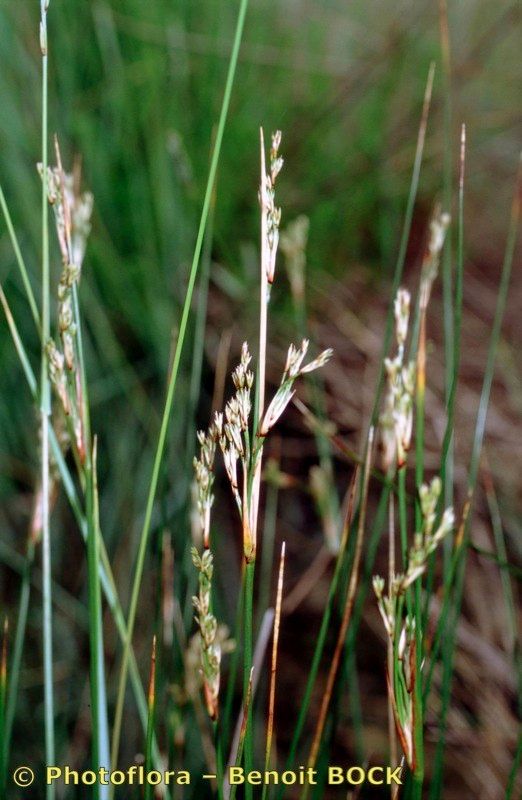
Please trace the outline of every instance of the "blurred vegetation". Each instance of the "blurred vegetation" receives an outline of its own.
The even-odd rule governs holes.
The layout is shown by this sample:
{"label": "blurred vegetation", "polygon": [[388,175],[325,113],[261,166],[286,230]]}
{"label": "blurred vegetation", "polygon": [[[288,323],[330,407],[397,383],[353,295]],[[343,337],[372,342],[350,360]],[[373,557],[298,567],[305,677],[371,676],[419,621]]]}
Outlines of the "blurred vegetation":
{"label": "blurred vegetation", "polygon": [[[149,474],[171,345],[178,324],[206,179],[213,129],[219,112],[237,5],[219,0],[52,0],[49,21],[50,57],[50,125],[59,137],[66,166],[81,157],[85,184],[95,195],[95,217],[81,286],[94,428],[100,436],[103,533],[120,576],[131,568]],[[330,273],[349,282],[351,268],[365,266],[376,282],[389,278],[395,261],[429,62],[437,61],[434,100],[412,239],[412,259],[417,254],[431,207],[442,188],[444,110],[437,3],[372,1],[252,0],[219,170],[211,249],[211,287],[227,296],[244,331],[255,327],[242,303],[257,287],[258,211],[258,128],[282,128],[285,165],[278,192],[285,222],[304,212],[310,217],[309,270],[314,281]],[[452,70],[452,122],[455,162],[461,121],[468,126],[467,245],[470,257],[487,274],[499,265],[519,143],[520,6],[510,0],[449,2]],[[4,0],[0,7],[0,178],[36,288],[39,280],[40,184],[35,167],[40,151],[40,58],[38,46],[38,4]],[[38,425],[3,317],[0,321],[0,503],[0,521],[11,558],[20,548],[19,535],[29,519],[37,456],[34,445]],[[164,475],[156,531],[171,525],[175,539],[186,535],[187,477],[180,468],[191,455],[178,455],[193,427],[192,407],[187,403],[192,350],[188,346]],[[38,340],[26,303],[3,221],[0,225],[0,277],[36,365],[39,352]],[[69,538],[55,537],[55,565],[63,587],[74,596],[83,585],[82,565],[70,556],[80,543],[64,507],[59,517]],[[66,614],[57,616],[57,633],[64,643],[63,660],[78,661],[72,621]],[[70,733],[67,709],[76,703],[83,686],[61,686],[63,742]],[[205,424],[212,391],[211,365],[205,362],[200,414]],[[276,307],[283,324],[290,305],[276,292]],[[29,718],[31,691],[25,694],[20,719]],[[39,621],[35,611],[30,634],[36,643]],[[28,666],[39,664],[36,652],[28,656]],[[120,581],[122,602],[127,603],[125,582]],[[60,268],[55,248],[54,284]]]}

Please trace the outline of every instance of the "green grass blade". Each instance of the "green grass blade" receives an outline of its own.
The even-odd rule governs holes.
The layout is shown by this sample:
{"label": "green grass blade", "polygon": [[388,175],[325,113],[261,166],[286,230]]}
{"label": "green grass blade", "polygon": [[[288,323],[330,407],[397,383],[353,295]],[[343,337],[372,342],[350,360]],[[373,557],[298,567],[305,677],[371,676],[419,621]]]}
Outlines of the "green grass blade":
{"label": "green grass blade", "polygon": [[12,656],[9,673],[9,683],[7,689],[6,707],[2,743],[3,758],[6,769],[9,761],[12,731],[15,714],[23,649],[27,622],[31,589],[31,572],[34,561],[35,549],[31,536],[28,542],[26,555],[24,563],[16,629]]}
{"label": "green grass blade", "polygon": [[154,504],[160,471],[167,435],[179,368],[186,332],[194,287],[210,208],[226,121],[228,113],[248,3],[248,0],[241,0],[232,50],[213,152],[189,279],[172,368],[169,379],[160,432],[154,460],[152,474],[139,546],[132,588],[127,625],[127,636],[124,646],[114,722],[111,759],[113,768],[117,765],[122,718],[130,651],[148,540],[150,532]]}
{"label": "green grass blade", "polygon": [[[151,771],[153,760],[153,750],[154,732],[156,699],[156,635],[153,638],[150,673],[148,697],[147,722],[145,754],[145,769],[147,773]],[[153,793],[153,785],[147,782],[145,788],[145,800],[151,800]]]}
{"label": "green grass blade", "polygon": [[[423,107],[419,126],[415,156],[399,249],[394,275],[391,294],[394,298],[401,283],[417,194],[424,149],[429,111],[430,107],[435,69],[435,65],[432,61],[429,71],[425,90]],[[383,340],[382,356],[379,362],[379,371],[377,379],[377,387],[371,417],[370,425],[375,426],[379,410],[380,401],[385,380],[384,359],[388,352],[393,331],[394,318],[393,313],[393,303],[391,303],[387,314],[385,330]]]}
{"label": "green grass blade", "polygon": [[28,275],[28,271],[21,250],[2,187],[0,185],[0,206],[2,210],[11,242],[30,308],[37,330],[40,331],[40,317],[35,298]]}
{"label": "green grass blade", "polygon": [[[69,468],[65,461],[54,428],[49,428],[49,440],[53,458],[57,466],[64,489],[84,541],[87,542],[87,524]],[[100,543],[100,582],[119,634],[122,645],[126,638],[126,623],[118,596],[104,544],[101,538]],[[4,294],[0,286],[0,297],[16,350],[24,370],[25,375],[33,400],[38,401],[38,384],[19,334],[17,326]],[[144,730],[146,729],[147,711],[147,704],[134,653],[130,654],[130,676],[141,722]],[[18,628],[15,642],[19,644],[21,656],[25,626]],[[155,744],[155,764],[160,765],[159,754]],[[19,643],[18,634],[19,630],[22,638]],[[15,691],[11,702],[15,703]],[[14,704],[11,712],[14,717]],[[19,652],[15,644],[15,653]]]}
{"label": "green grass blade", "polygon": [[[48,0],[41,0],[40,44],[42,55],[42,128],[41,133],[42,163],[42,298],[40,402],[41,436],[42,540],[43,583],[43,660],[44,684],[45,753],[46,764],[55,764],[53,648],[52,603],[52,576],[49,497],[50,487],[49,438],[50,418],[50,391],[46,347],[50,332],[49,241],[48,210],[48,91],[47,16]],[[54,782],[46,786],[46,800],[54,800],[55,794]]]}
{"label": "green grass blade", "polygon": [[[495,369],[496,356],[509,287],[514,253],[517,236],[520,210],[520,180],[521,172],[520,167],[511,214],[511,218],[496,305],[476,423],[468,482],[468,491],[471,504],[474,495],[479,469],[491,388]],[[449,623],[444,628],[442,702],[439,724],[439,738],[434,763],[432,783],[430,789],[430,800],[440,800],[442,789],[447,717],[450,702],[456,633],[463,595],[467,548],[470,532],[469,528],[470,512],[464,523],[461,542],[457,542],[455,557],[455,581],[453,605],[453,615]],[[445,592],[445,603],[449,602],[449,593]],[[438,629],[440,636],[440,619]]]}

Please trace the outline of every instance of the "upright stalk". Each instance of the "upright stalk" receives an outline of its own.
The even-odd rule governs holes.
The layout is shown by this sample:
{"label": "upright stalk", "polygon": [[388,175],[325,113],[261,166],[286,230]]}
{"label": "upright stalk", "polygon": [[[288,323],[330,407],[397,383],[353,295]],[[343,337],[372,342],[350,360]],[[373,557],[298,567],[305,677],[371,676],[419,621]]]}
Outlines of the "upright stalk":
{"label": "upright stalk", "polygon": [[[439,16],[444,102],[443,202],[447,211],[451,210],[453,173],[452,162],[452,107],[451,84],[451,50],[449,30],[447,0],[439,0]],[[443,304],[446,406],[449,405],[452,383],[454,379],[454,336],[456,336],[453,303],[452,237],[450,228],[446,237],[442,260]],[[451,430],[447,450],[444,456],[445,465],[444,476],[444,501],[446,505],[452,503],[453,485],[453,435]]]}
{"label": "upright stalk", "polygon": [[[152,754],[153,750],[154,733],[156,698],[156,637],[154,635],[152,648],[148,695],[148,713],[146,737],[145,752],[145,768],[147,773],[152,770],[153,760]],[[150,800],[153,796],[153,790],[152,785],[147,782],[145,788],[145,800]]]}
{"label": "upright stalk", "polygon": [[[496,306],[485,369],[474,436],[468,481],[468,503],[465,517],[461,525],[456,541],[451,563],[452,571],[455,576],[455,582],[446,582],[443,606],[436,634],[437,649],[432,656],[432,666],[444,633],[442,649],[443,671],[441,695],[442,699],[439,723],[439,737],[435,758],[432,783],[430,789],[430,800],[437,800],[441,797],[442,787],[447,718],[450,702],[457,626],[463,598],[465,571],[470,532],[470,514],[480,466],[480,459],[485,431],[487,412],[495,368],[496,355],[508,293],[520,215],[520,190],[522,174],[522,162],[519,167],[512,206],[510,223],[506,245]],[[453,601],[453,614],[448,616],[452,599]],[[429,676],[431,682],[432,670]]]}
{"label": "upright stalk", "polygon": [[152,516],[162,460],[165,448],[170,418],[192,299],[206,228],[228,112],[248,3],[248,0],[241,0],[232,50],[218,125],[198,231],[182,313],[178,338],[171,372],[168,380],[167,391],[149,488],[143,525],[140,538],[136,566],[132,586],[127,626],[127,633],[124,645],[120,673],[112,739],[111,758],[112,767],[116,769],[118,757],[124,703],[132,641],[147,547],[152,521]]}
{"label": "upright stalk", "polygon": [[[255,560],[246,562],[245,583],[244,618],[244,656],[243,679],[243,694],[244,698],[248,697],[253,663],[253,603],[255,568]],[[244,756],[245,772],[253,770],[253,748],[254,744],[252,726],[253,726],[252,703],[249,703],[247,711],[244,745]],[[246,800],[253,798],[253,788],[248,782],[245,786],[245,796]]]}
{"label": "upright stalk", "polygon": [[[50,299],[48,201],[48,88],[47,13],[50,0],[41,0],[40,43],[42,59],[42,121],[41,144],[42,168],[42,284],[41,346],[40,407],[41,435],[42,532],[43,609],[43,647],[45,754],[47,764],[55,764],[54,709],[52,619],[50,524],[49,494],[50,486],[49,444],[50,390],[46,346],[50,333]],[[54,784],[50,783],[46,787],[46,796],[48,800],[54,800],[55,794]]]}

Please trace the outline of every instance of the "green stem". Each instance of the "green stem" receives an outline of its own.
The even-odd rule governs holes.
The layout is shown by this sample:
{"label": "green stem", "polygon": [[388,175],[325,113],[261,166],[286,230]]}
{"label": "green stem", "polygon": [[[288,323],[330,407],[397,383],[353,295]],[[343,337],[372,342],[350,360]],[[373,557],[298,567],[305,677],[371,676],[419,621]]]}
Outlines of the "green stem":
{"label": "green stem", "polygon": [[[91,722],[92,726],[92,765],[95,772],[100,768],[100,713],[98,657],[100,650],[100,623],[101,607],[99,588],[99,575],[98,571],[99,551],[97,528],[94,519],[94,505],[95,507],[93,468],[92,459],[89,453],[87,460],[85,471],[87,487],[86,496],[86,513],[88,530],[87,541],[89,625],[90,653]],[[97,781],[93,788],[93,798],[100,798],[100,787]]]}
{"label": "green stem", "polygon": [[12,731],[16,708],[21,665],[31,590],[31,575],[35,554],[34,540],[29,536],[23,571],[17,622],[12,656],[9,673],[9,682],[7,692],[4,738],[2,743],[4,763],[7,765],[9,761]]}
{"label": "green stem", "polygon": [[[69,468],[64,458],[54,429],[49,427],[49,441],[54,461],[57,466],[65,491],[69,505],[77,522],[82,538],[87,542],[87,524]],[[101,585],[122,644],[126,641],[126,623],[118,596],[109,561],[102,537],[100,535],[100,552],[101,562],[99,568]],[[5,295],[0,286],[0,301],[3,306],[10,331],[17,353],[22,364],[33,401],[38,402],[38,385]],[[147,705],[134,654],[131,649],[130,662],[130,674],[132,686],[142,726],[146,731]],[[160,765],[159,754],[155,743],[155,764]],[[20,628],[22,638],[19,645],[22,649],[24,631]]]}
{"label": "green stem", "polygon": [[167,435],[181,357],[192,299],[217,170],[225,126],[227,118],[248,2],[248,0],[241,0],[235,35],[216,136],[196,242],[182,314],[172,369],[169,378],[159,437],[154,460],[143,525],[141,533],[127,622],[127,634],[124,645],[114,720],[111,761],[113,768],[117,767],[123,710],[129,663],[129,659],[147,547],[150,531],[154,504],[160,471]]}
{"label": "green stem", "polygon": [[[45,751],[46,763],[50,765],[55,764],[54,708],[52,601],[52,581],[49,496],[50,488],[49,441],[50,390],[46,349],[46,345],[50,332],[50,302],[48,202],[48,71],[47,42],[47,0],[41,0],[41,28],[40,33],[42,56],[42,125],[41,138],[42,160],[42,308],[40,398],[41,440],[42,529],[43,612],[43,652]],[[46,788],[46,800],[54,800],[55,794],[54,783],[49,783]]]}
{"label": "green stem", "polygon": [[[425,92],[422,112],[419,126],[414,164],[405,214],[403,227],[392,287],[392,297],[396,296],[402,277],[418,188],[424,148],[428,116],[430,105],[435,67],[433,62],[429,70]],[[379,370],[375,395],[370,424],[375,426],[377,419],[385,378],[384,359],[388,352],[394,325],[393,305],[391,303],[387,314],[385,331],[383,341],[382,356],[379,362]]]}
{"label": "green stem", "polygon": [[407,566],[408,556],[408,535],[406,489],[406,465],[401,465],[398,471],[398,499],[399,521],[399,528],[403,569],[405,570]]}
{"label": "green stem", "polygon": [[[349,536],[346,532],[342,540],[329,590],[327,601],[324,611],[310,669],[308,675],[304,696],[300,705],[298,717],[294,731],[286,764],[285,770],[293,769],[298,748],[306,720],[310,703],[325,645],[334,603],[341,574],[343,570],[345,552]],[[284,787],[279,792],[278,797],[282,798]]]}
{"label": "green stem", "polygon": [[[467,553],[470,531],[469,523],[472,507],[463,523],[462,538],[458,544],[454,559],[455,567],[454,613],[448,626],[441,628],[441,618],[447,619],[448,613],[444,606],[451,603],[451,586],[447,585],[443,603],[443,607],[436,633],[439,642],[444,634],[442,693],[442,704],[439,722],[440,733],[435,756],[432,784],[430,788],[430,800],[439,800],[442,790],[444,754],[445,749],[447,716],[450,702],[456,632],[462,601]],[[470,506],[474,495],[479,469],[491,388],[495,369],[496,355],[507,298],[518,228],[520,209],[520,201],[519,197],[521,173],[520,165],[516,185],[497,301],[489,345],[473,443],[468,482],[468,494]],[[429,692],[429,683],[425,690]]]}
{"label": "green stem", "polygon": [[[154,635],[152,651],[148,698],[147,721],[145,752],[145,770],[148,774],[152,769],[153,759],[154,727],[155,723],[156,695],[156,638]],[[150,800],[153,796],[153,786],[146,781],[144,797],[144,800]]]}
{"label": "green stem", "polygon": [[214,738],[216,757],[216,767],[217,789],[218,800],[223,800],[224,768],[223,745],[219,722],[217,719],[213,724]]}
{"label": "green stem", "polygon": [[2,187],[0,185],[0,206],[2,210],[15,256],[30,308],[37,329],[40,334],[40,318],[34,294],[29,280],[27,268],[23,257],[21,251]]}
{"label": "green stem", "polygon": [[[255,565],[255,559],[246,563],[244,615],[244,655],[243,678],[243,697],[247,697],[249,690],[251,672],[253,664],[253,608]],[[252,701],[248,707],[245,736],[244,751],[244,761],[246,773],[253,769],[253,750],[254,746]],[[248,782],[245,786],[245,800],[252,800],[253,794],[253,788]]]}
{"label": "green stem", "polygon": [[241,575],[241,585],[238,599],[234,632],[236,645],[234,651],[231,656],[229,675],[228,675],[226,696],[222,718],[222,741],[228,746],[230,731],[230,723],[232,712],[237,675],[239,667],[241,642],[242,638],[243,609],[245,596],[245,580],[246,570],[244,560]]}

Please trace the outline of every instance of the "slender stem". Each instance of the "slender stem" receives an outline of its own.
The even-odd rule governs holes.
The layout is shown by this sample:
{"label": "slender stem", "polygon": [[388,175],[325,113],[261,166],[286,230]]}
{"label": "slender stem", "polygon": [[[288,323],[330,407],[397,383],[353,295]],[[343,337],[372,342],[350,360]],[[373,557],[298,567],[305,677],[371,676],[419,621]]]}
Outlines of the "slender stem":
{"label": "slender stem", "polygon": [[242,637],[242,625],[244,617],[243,608],[245,593],[246,569],[244,559],[242,563],[241,582],[238,600],[234,632],[236,647],[231,657],[229,675],[228,675],[226,696],[222,718],[222,739],[228,747],[230,729],[230,725],[234,696],[234,692],[236,685],[236,680],[240,659],[240,648]]}
{"label": "slender stem", "polygon": [[[335,650],[333,655],[323,696],[319,715],[307,765],[311,769],[315,768],[323,735],[331,699],[341,657],[345,644],[347,632],[354,605],[359,576],[359,571],[362,552],[364,530],[366,519],[367,499],[374,429],[370,428],[369,439],[366,449],[366,461],[362,478],[361,497],[355,549],[340,628],[338,634]],[[307,799],[309,786],[307,782],[301,796],[303,800]]]}
{"label": "slender stem", "polygon": [[[433,61],[430,66],[425,91],[422,112],[418,132],[415,156],[403,227],[392,287],[392,297],[396,296],[402,277],[418,188],[426,135],[427,125],[432,93],[435,70],[435,65]],[[388,352],[393,330],[393,305],[391,304],[387,314],[385,331],[383,339],[382,357],[380,358],[375,397],[371,417],[371,426],[376,424],[385,377],[384,359]]]}
{"label": "slender stem", "polygon": [[[155,713],[156,703],[156,635],[153,638],[150,673],[148,697],[148,713],[146,739],[145,754],[145,768],[147,774],[152,770],[152,752],[154,736]],[[153,793],[153,786],[147,780],[145,788],[145,800],[151,800]]]}
{"label": "slender stem", "polygon": [[[97,475],[97,443],[95,438],[93,443],[91,432],[90,410],[84,353],[82,328],[79,304],[77,283],[72,286],[73,302],[73,310],[76,327],[76,350],[79,368],[81,392],[81,407],[79,411],[82,419],[85,455],[84,479],[85,486],[87,536],[88,579],[90,650],[90,670],[92,721],[92,754],[93,768],[96,772],[101,767],[109,768],[108,721],[107,717],[102,616],[100,580],[100,540],[99,505]],[[95,784],[95,796],[108,797],[108,789]]]}
{"label": "slender stem", "polygon": [[[389,512],[388,516],[389,538],[388,565],[388,586],[391,586],[396,572],[395,563],[395,519],[394,496],[390,492],[389,503]],[[396,766],[398,760],[397,745],[397,737],[393,710],[393,706],[388,692],[388,730],[390,749],[390,760],[392,768]],[[394,653],[393,640],[388,636],[387,651],[387,665],[388,675],[390,679],[393,675]]]}
{"label": "slender stem", "polygon": [[[46,345],[50,332],[50,306],[48,196],[48,88],[47,23],[48,0],[41,0],[40,42],[42,55],[42,129],[41,134],[42,168],[42,301],[40,403],[41,433],[42,533],[43,607],[43,651],[44,693],[45,745],[46,764],[55,764],[54,709],[52,598],[52,572],[51,561],[49,493],[50,487],[49,440],[50,390],[46,349]],[[46,788],[46,800],[54,800],[55,794],[54,783],[49,783]]]}
{"label": "slender stem", "polygon": [[500,508],[493,480],[488,466],[486,466],[483,477],[497,555],[496,562],[499,567],[507,619],[509,635],[509,648],[512,654],[518,690],[518,707],[519,715],[522,716],[522,654],[520,650],[520,639],[517,620],[517,599],[512,587],[510,574],[499,565],[508,563],[508,557],[504,535]]}
{"label": "slender stem", "polygon": [[[432,783],[430,789],[430,800],[439,800],[442,791],[444,754],[446,741],[446,730],[447,716],[450,702],[456,632],[462,602],[467,552],[470,534],[469,527],[470,511],[477,481],[491,388],[495,369],[496,355],[508,293],[520,213],[520,187],[522,175],[522,164],[520,162],[512,207],[510,222],[495,312],[490,340],[474,436],[468,481],[468,502],[465,515],[456,539],[455,555],[453,559],[455,579],[454,592],[451,592],[452,585],[447,582],[441,615],[436,633],[438,646],[444,634],[443,657],[442,704],[439,722],[439,738],[436,751]],[[452,595],[454,612],[449,623],[441,627],[441,621],[447,622]],[[424,692],[429,692],[429,682]],[[430,681],[433,673],[431,669],[429,677]]]}
{"label": "slender stem", "polygon": [[[54,428],[49,428],[49,441],[53,458],[61,478],[69,504],[76,520],[83,539],[87,542],[87,524],[69,468],[64,458]],[[99,570],[101,586],[123,645],[126,638],[126,624],[112,573],[111,567],[102,537],[99,536],[100,558]],[[20,336],[13,316],[2,288],[0,286],[0,297],[14,344],[25,374],[32,398],[38,401],[38,384]],[[147,705],[134,654],[131,649],[130,662],[130,673],[132,686],[142,726],[146,730],[147,712]],[[20,648],[23,647],[24,630],[17,623],[17,643],[19,630],[21,635]],[[156,765],[159,765],[159,754],[155,742],[154,751]],[[11,682],[10,694],[13,686]]]}
{"label": "slender stem", "polygon": [[40,332],[40,317],[35,298],[30,282],[27,269],[10,214],[2,187],[0,185],[0,206],[2,210],[17,263],[31,311],[38,332]]}
{"label": "slender stem", "polygon": [[[270,765],[274,727],[275,707],[275,699],[277,668],[278,648],[281,617],[286,544],[283,541],[281,551],[274,622],[272,656],[271,663],[268,716],[265,758],[265,771],[269,771]],[[261,800],[266,800],[268,789],[268,785],[266,782],[263,787]]]}
{"label": "slender stem", "polygon": [[[247,697],[249,690],[253,660],[253,603],[255,568],[255,561],[248,561],[246,567],[244,614],[244,656],[243,679],[243,697]],[[249,703],[247,713],[244,747],[244,757],[245,769],[248,773],[253,769],[253,726],[252,703]],[[245,786],[245,799],[250,800],[253,796],[253,788],[248,782]]]}
{"label": "slender stem", "polygon": [[[248,686],[244,701],[242,718],[235,766],[240,764],[243,756],[243,752],[248,722],[247,722],[252,698],[253,680],[253,673],[254,669],[253,666],[249,676]],[[234,782],[230,788],[229,800],[235,800],[237,785]]]}
{"label": "slender stem", "polygon": [[277,509],[278,505],[279,487],[275,481],[267,486],[263,525],[259,589],[257,608],[258,608],[257,617],[258,622],[268,607],[271,589],[273,560],[277,521]]}
{"label": "slender stem", "polygon": [[[457,239],[457,252],[455,286],[453,345],[453,366],[447,401],[447,421],[442,445],[440,475],[445,491],[440,503],[441,506],[450,502],[451,492],[450,482],[452,473],[451,452],[453,437],[455,413],[455,404],[458,384],[461,354],[461,336],[464,278],[464,187],[466,144],[466,127],[462,124],[461,133],[459,187]],[[449,536],[444,543],[444,570],[446,575],[451,556],[451,540]],[[432,584],[435,560],[431,557],[427,583],[429,591]],[[425,618],[428,611],[426,607]]]}
{"label": "slender stem", "polygon": [[218,800],[223,800],[224,773],[223,739],[219,721],[220,720],[213,721],[214,739],[216,758],[216,768],[217,790]]}
{"label": "slender stem", "polygon": [[[439,0],[440,43],[443,66],[442,70],[444,103],[443,199],[446,210],[451,211],[453,172],[452,164],[453,138],[452,134],[451,49],[449,30],[447,0]],[[455,373],[454,355],[455,327],[453,300],[452,231],[450,226],[446,235],[442,257],[443,307],[446,406],[449,406],[452,385]],[[452,504],[453,488],[453,428],[449,432],[449,438],[444,458],[445,467],[444,476],[444,500],[446,505]]]}
{"label": "slender stem", "polygon": [[[344,564],[346,550],[353,520],[358,470],[357,470],[352,483],[348,508],[344,523],[342,536],[333,576],[330,584],[328,596],[321,623],[303,697],[293,735],[286,763],[285,770],[293,769],[298,748],[305,724],[316,679],[324,650],[334,603],[340,578]],[[281,788],[278,794],[278,798],[282,797],[285,788]]]}
{"label": "slender stem", "polygon": [[4,620],[2,641],[0,643],[0,734],[2,738],[2,742],[0,746],[0,790],[4,796],[7,782],[7,751],[4,745],[6,734],[6,710],[7,688],[7,656],[8,634],[8,619],[6,615]]}
{"label": "slender stem", "polygon": [[[94,519],[94,511],[95,505],[93,472],[95,469],[96,451],[87,456],[85,471],[86,475],[86,512],[88,531],[87,542],[89,618],[90,658],[91,718],[92,722],[92,765],[95,772],[100,768],[100,719],[101,713],[99,693],[99,682],[98,657],[100,650],[100,622],[101,604],[99,590],[99,576],[98,571],[99,551],[97,529]],[[97,781],[93,789],[95,798],[100,797],[100,787]]]}
{"label": "slender stem", "polygon": [[154,504],[162,460],[164,452],[182,352],[185,338],[192,298],[214,186],[237,64],[239,51],[248,4],[248,0],[241,0],[235,34],[213,152],[190,273],[182,314],[172,369],[169,378],[159,437],[155,455],[147,500],[144,521],[141,533],[136,565],[132,586],[129,612],[127,622],[127,633],[123,651],[113,729],[111,764],[114,769],[117,765],[125,694],[131,646],[148,541],[151,527]]}
{"label": "slender stem", "polygon": [[5,726],[2,745],[4,753],[4,763],[8,764],[11,742],[12,731],[15,715],[22,657],[27,621],[31,588],[31,575],[35,554],[34,539],[30,536],[28,541],[22,576],[22,582],[16,629],[12,656],[9,673],[10,678],[7,691]]}
{"label": "slender stem", "polygon": [[399,529],[402,560],[402,569],[406,571],[408,559],[408,531],[407,512],[406,489],[406,465],[404,464],[398,468],[398,497],[399,519]]}
{"label": "slender stem", "polygon": [[[424,643],[422,588],[422,579],[420,578],[414,583],[413,600],[415,627],[415,670],[412,702],[413,706],[414,728],[413,733],[414,741],[415,767],[413,777],[413,798],[421,798],[424,778],[424,720],[422,670],[423,665]],[[422,514],[419,499],[419,493],[424,477],[425,425],[426,350],[426,327],[427,299],[421,287],[419,330],[417,357],[415,408],[416,414],[415,437],[415,479],[416,491],[415,514],[415,531],[419,533],[422,529]]]}

